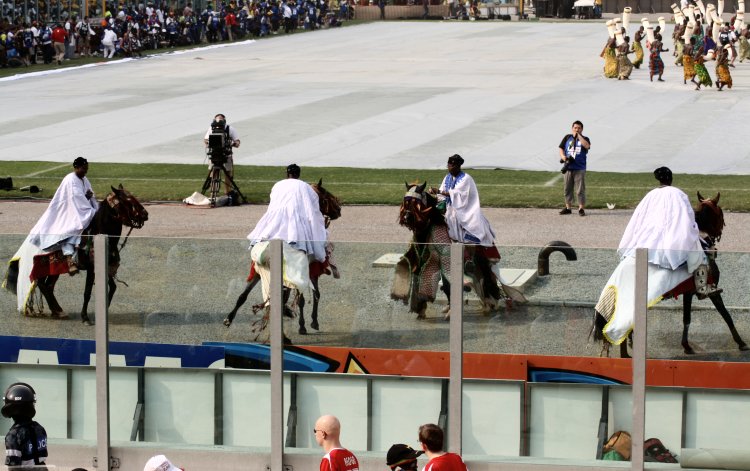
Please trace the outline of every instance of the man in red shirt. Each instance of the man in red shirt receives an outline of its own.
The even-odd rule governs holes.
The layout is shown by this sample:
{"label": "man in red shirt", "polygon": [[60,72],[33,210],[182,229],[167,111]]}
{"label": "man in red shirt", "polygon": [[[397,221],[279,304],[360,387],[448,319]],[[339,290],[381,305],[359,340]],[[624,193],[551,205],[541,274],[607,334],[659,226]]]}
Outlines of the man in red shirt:
{"label": "man in red shirt", "polygon": [[425,424],[419,427],[419,441],[425,453],[429,460],[422,471],[469,471],[459,454],[444,452],[443,450],[444,434],[442,429],[438,426],[434,424]]}
{"label": "man in red shirt", "polygon": [[52,32],[51,37],[55,51],[55,57],[59,66],[61,64],[65,54],[65,42],[68,36],[68,32],[64,29],[60,23],[57,23]]}
{"label": "man in red shirt", "polygon": [[320,465],[320,471],[359,471],[358,461],[355,455],[348,450],[342,447],[339,439],[341,426],[339,421],[334,415],[324,415],[317,419],[313,432],[317,443],[321,446],[326,453],[322,459]]}

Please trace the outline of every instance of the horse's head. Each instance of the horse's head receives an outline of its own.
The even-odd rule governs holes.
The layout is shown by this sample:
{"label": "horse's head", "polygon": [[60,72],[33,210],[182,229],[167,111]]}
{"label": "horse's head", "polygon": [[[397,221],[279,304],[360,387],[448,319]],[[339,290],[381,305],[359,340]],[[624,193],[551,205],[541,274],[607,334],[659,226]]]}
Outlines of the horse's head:
{"label": "horse's head", "polygon": [[721,193],[717,193],[716,197],[709,199],[704,198],[699,192],[697,193],[699,205],[695,213],[695,219],[698,226],[699,230],[706,233],[718,242],[721,237],[725,223],[722,209],[718,205]]}
{"label": "horse's head", "polygon": [[317,194],[319,198],[319,206],[321,213],[326,217],[326,228],[328,225],[329,221],[337,219],[341,216],[341,203],[339,199],[323,187],[321,178],[317,184],[310,185]]}
{"label": "horse's head", "polygon": [[118,188],[111,187],[112,191],[106,198],[107,203],[113,211],[116,219],[126,226],[138,229],[141,228],[148,219],[148,212],[136,198],[120,184]]}
{"label": "horse's head", "polygon": [[439,214],[435,207],[437,202],[436,198],[425,191],[427,183],[425,182],[420,185],[416,183],[411,184],[405,183],[407,190],[401,205],[399,216],[399,224],[408,228],[414,231],[420,232],[428,227],[432,223],[436,213]]}

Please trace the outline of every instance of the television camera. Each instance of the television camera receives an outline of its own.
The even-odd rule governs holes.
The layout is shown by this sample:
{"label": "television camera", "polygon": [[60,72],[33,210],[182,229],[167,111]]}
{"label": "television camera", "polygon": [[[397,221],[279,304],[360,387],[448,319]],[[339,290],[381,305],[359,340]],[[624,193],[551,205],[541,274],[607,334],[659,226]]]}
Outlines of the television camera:
{"label": "television camera", "polygon": [[229,205],[240,205],[239,200],[233,201],[240,197],[245,204],[247,200],[234,181],[231,175],[226,169],[226,165],[232,155],[233,142],[230,136],[228,127],[224,118],[217,117],[211,122],[206,147],[206,154],[211,163],[209,172],[203,185],[202,190],[203,195],[210,188],[210,196],[209,198],[211,206],[220,206],[228,203],[225,201],[221,201],[219,196],[222,184],[222,173],[228,184],[234,189],[227,195]]}

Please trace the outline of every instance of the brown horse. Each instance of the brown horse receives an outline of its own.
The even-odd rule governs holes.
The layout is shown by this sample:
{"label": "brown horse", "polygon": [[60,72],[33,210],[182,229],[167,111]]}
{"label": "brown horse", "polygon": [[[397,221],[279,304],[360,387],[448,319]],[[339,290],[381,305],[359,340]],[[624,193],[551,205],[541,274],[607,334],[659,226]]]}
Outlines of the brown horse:
{"label": "brown horse", "polygon": [[[137,229],[142,227],[148,218],[148,212],[135,197],[121,185],[117,188],[111,187],[112,191],[101,201],[93,219],[83,233],[78,251],[79,268],[86,271],[86,278],[81,316],[82,323],[93,325],[86,312],[91,296],[94,279],[93,235],[104,234],[109,236],[108,263],[109,268],[108,279],[108,297],[107,301],[109,306],[116,290],[115,278],[120,262],[120,251],[123,246],[117,247],[124,226]],[[45,254],[34,257],[34,267],[32,271],[32,277],[48,305],[53,317],[63,319],[68,317],[54,295],[55,285],[61,274],[67,273],[67,263],[58,263],[65,260],[60,251],[49,254]],[[25,311],[26,316],[35,316],[41,314],[41,306],[33,307],[33,296],[30,295]]]}
{"label": "brown horse", "polygon": [[[338,271],[332,260],[333,245],[328,243],[326,249],[327,256],[325,262],[314,261],[310,263],[310,279],[313,286],[313,302],[311,327],[319,331],[318,314],[318,307],[320,298],[319,281],[320,276],[326,274],[339,278]],[[324,217],[326,229],[332,220],[338,219],[341,215],[341,203],[339,199],[324,188],[321,177],[318,183],[310,185],[319,197],[319,208]],[[241,306],[247,301],[247,297],[260,280],[260,276],[251,263],[250,273],[244,290],[239,296],[233,309],[223,321],[225,327],[230,327]],[[299,327],[298,332],[303,335],[308,333],[305,326],[304,313],[305,299],[302,293],[297,292],[297,295],[293,298],[299,309]],[[284,304],[289,300],[292,289],[284,287]],[[291,316],[291,310],[285,306],[285,314]]]}
{"label": "brown horse", "polygon": [[[717,252],[716,244],[720,241],[725,224],[722,210],[719,205],[720,193],[711,199],[706,199],[698,191],[697,195],[699,203],[698,207],[695,211],[695,220],[701,235],[701,241],[708,259],[709,273],[709,282],[718,285],[720,272],[715,260]],[[691,311],[693,298],[696,294],[695,280],[692,276],[663,295],[663,299],[675,298],[683,294],[683,330],[681,344],[686,355],[695,353],[687,338],[691,321]],[[741,351],[747,351],[749,348],[740,336],[724,303],[721,294],[721,289],[707,296],[708,297],[727,325],[734,340]],[[604,339],[602,332],[607,322],[602,315],[597,312],[595,318],[593,335],[595,340],[600,340],[604,342],[604,351],[608,352],[609,343]],[[630,356],[627,351],[627,342],[623,341],[620,345],[620,354],[622,358],[629,358]],[[629,337],[632,343],[632,331]]]}
{"label": "brown horse", "polygon": [[[414,184],[406,184],[407,191],[402,202],[399,215],[399,224],[411,230],[414,235],[409,248],[397,264],[391,294],[392,299],[400,300],[409,305],[411,312],[417,313],[417,319],[425,318],[425,313],[428,302],[434,302],[439,282],[442,278],[442,290],[450,300],[450,239],[445,218],[436,197],[425,190],[426,182],[422,185]],[[473,288],[482,303],[484,312],[497,308],[500,299],[505,299],[507,306],[511,305],[511,296],[519,302],[526,301],[521,293],[503,285],[498,285],[498,279],[492,269],[491,262],[500,258],[497,248],[471,245],[466,245],[464,252],[464,273],[471,281],[465,290]]]}

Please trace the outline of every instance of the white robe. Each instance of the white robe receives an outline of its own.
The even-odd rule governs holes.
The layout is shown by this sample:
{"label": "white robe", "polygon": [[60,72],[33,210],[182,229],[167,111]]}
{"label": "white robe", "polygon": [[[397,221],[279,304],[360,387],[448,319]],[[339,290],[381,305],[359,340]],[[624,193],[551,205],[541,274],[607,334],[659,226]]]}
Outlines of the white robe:
{"label": "white robe", "polygon": [[448,191],[450,199],[446,206],[446,221],[451,239],[460,242],[467,242],[464,237],[467,233],[479,239],[479,245],[490,246],[494,245],[495,234],[486,218],[481,211],[478,190],[472,177],[462,171],[452,189],[448,187],[449,173],[444,179],[440,187],[440,191]]}
{"label": "white robe", "polygon": [[80,178],[72,171],[62,181],[48,207],[36,224],[31,230],[29,236],[29,242],[44,250],[50,249],[60,242],[72,237],[77,239],[93,218],[98,208],[98,203],[94,195],[87,199],[85,195],[88,190],[92,190],[90,183],[86,177]]}
{"label": "white robe", "polygon": [[310,185],[297,179],[289,178],[276,183],[271,190],[269,206],[253,230],[247,237],[254,246],[258,242],[279,239],[315,258],[321,262],[325,261],[326,254],[325,247],[327,236],[324,220],[319,207],[319,200],[317,195]]}
{"label": "white robe", "polygon": [[46,252],[57,249],[56,245],[63,241],[73,244],[78,243],[82,232],[92,220],[98,208],[98,203],[94,195],[89,199],[85,198],[86,191],[91,190],[91,186],[87,178],[79,179],[73,171],[65,177],[61,183],[46,210],[31,231],[11,260],[18,263],[18,278],[16,288],[18,312],[23,313],[32,296],[37,284],[29,279],[33,266],[33,257]]}
{"label": "white robe", "polygon": [[665,294],[690,277],[699,264],[705,263],[705,255],[701,246],[694,212],[686,194],[677,188],[666,186],[651,190],[639,204],[630,220],[617,250],[622,260],[611,276],[601,294],[595,310],[608,320],[602,332],[608,341],[616,345],[623,342],[634,326],[635,262],[635,249],[648,248],[647,308],[651,308],[660,302]]}
{"label": "white robe", "polygon": [[618,252],[621,258],[634,257],[636,248],[649,248],[648,257],[649,263],[674,271],[683,264],[687,264],[687,271],[692,273],[701,263],[706,263],[700,240],[694,212],[687,195],[679,189],[671,186],[664,186],[650,191],[637,206],[630,220],[619,245]]}

